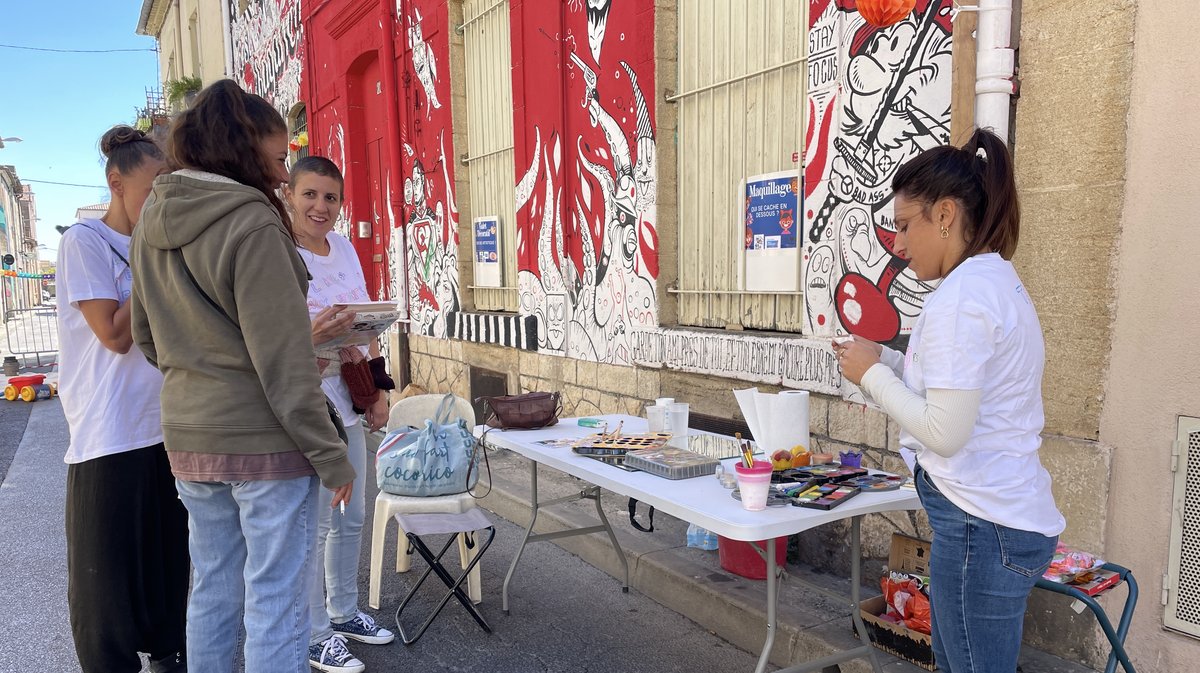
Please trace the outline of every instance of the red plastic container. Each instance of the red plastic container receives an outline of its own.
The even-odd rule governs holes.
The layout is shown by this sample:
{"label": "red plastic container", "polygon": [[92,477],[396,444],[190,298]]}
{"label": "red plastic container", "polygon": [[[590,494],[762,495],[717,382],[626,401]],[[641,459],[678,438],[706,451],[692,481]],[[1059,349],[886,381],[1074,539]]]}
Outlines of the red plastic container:
{"label": "red plastic container", "polygon": [[7,384],[15,387],[18,391],[22,388],[26,386],[38,385],[44,382],[45,378],[45,374],[30,374],[32,375],[17,376],[9,378]]}
{"label": "red plastic container", "polygon": [[[766,561],[748,542],[732,540],[718,535],[718,545],[720,565],[725,570],[749,579],[761,580],[766,579]],[[776,564],[781,567],[785,564],[787,549],[787,536],[776,537]],[[757,543],[765,552],[767,542],[764,540]]]}

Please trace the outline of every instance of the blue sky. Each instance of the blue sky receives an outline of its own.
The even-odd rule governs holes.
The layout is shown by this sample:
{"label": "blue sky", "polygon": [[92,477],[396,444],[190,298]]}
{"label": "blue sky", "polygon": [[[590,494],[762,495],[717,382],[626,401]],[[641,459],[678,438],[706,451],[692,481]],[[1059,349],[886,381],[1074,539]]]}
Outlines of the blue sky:
{"label": "blue sky", "polygon": [[[100,186],[92,188],[63,187],[33,182],[39,218],[37,229],[42,259],[55,259],[59,236],[54,225],[73,223],[76,207],[109,200],[97,140],[113,124],[134,122],[136,109],[145,105],[145,88],[158,86],[157,55],[152,51],[113,53],[56,53],[0,48],[0,137],[22,137],[22,143],[7,143],[0,151],[0,164],[14,165],[21,180],[40,180]],[[141,0],[102,2],[91,0],[66,0],[59,2],[0,2],[0,44],[59,49],[155,49],[154,38],[135,35]]]}

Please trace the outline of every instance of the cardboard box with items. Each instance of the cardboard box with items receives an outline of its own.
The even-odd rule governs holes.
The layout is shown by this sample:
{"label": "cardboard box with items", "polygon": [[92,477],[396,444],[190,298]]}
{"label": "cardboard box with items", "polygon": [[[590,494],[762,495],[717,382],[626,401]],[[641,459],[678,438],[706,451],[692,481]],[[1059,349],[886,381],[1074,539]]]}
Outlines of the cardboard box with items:
{"label": "cardboard box with items", "polygon": [[[928,670],[936,670],[929,633],[909,627],[914,626],[928,630],[929,622],[929,609],[927,595],[923,594],[921,587],[926,584],[929,572],[930,544],[926,541],[895,532],[892,538],[886,575],[881,582],[889,594],[873,597],[860,603],[861,616],[871,641],[879,648]],[[900,605],[900,611],[893,610],[888,616],[889,597],[892,607]]]}

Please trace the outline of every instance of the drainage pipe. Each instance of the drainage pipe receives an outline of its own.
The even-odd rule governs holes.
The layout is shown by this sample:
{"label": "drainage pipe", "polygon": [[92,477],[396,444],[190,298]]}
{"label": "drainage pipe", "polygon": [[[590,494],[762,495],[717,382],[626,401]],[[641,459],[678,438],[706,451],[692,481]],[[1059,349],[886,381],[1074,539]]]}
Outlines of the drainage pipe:
{"label": "drainage pipe", "polygon": [[222,12],[224,57],[224,77],[230,78],[234,77],[233,68],[232,22],[230,4],[229,0],[222,0],[221,4]]}
{"label": "drainage pipe", "polygon": [[976,73],[975,122],[978,128],[991,128],[1005,143],[1009,143],[1011,99],[1015,92],[1014,73],[1014,52],[1010,44],[1011,37],[1012,7],[1011,0],[978,0],[979,19],[976,34],[977,50]]}

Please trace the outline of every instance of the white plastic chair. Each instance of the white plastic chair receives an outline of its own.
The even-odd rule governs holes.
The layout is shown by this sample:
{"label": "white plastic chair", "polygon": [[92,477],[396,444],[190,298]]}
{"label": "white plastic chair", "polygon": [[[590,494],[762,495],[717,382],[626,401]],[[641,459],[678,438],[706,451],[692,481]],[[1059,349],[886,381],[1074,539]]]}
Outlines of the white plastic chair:
{"label": "white plastic chair", "polygon": [[[427,497],[399,496],[380,491],[376,499],[372,538],[368,604],[375,609],[379,609],[382,566],[388,524],[399,514],[446,513],[462,513],[476,506],[476,499],[468,493]],[[405,426],[420,427],[433,416],[445,396],[440,394],[427,394],[406,398],[394,404],[390,411],[387,429]],[[411,554],[404,530],[398,530],[396,573],[409,571]],[[476,604],[481,603],[480,566],[477,562],[472,569],[467,581],[469,598]],[[474,411],[468,401],[456,396],[452,409],[454,417],[465,419],[471,428],[475,423]],[[479,548],[477,544],[468,549],[464,535],[458,535],[460,564],[465,570]]]}

